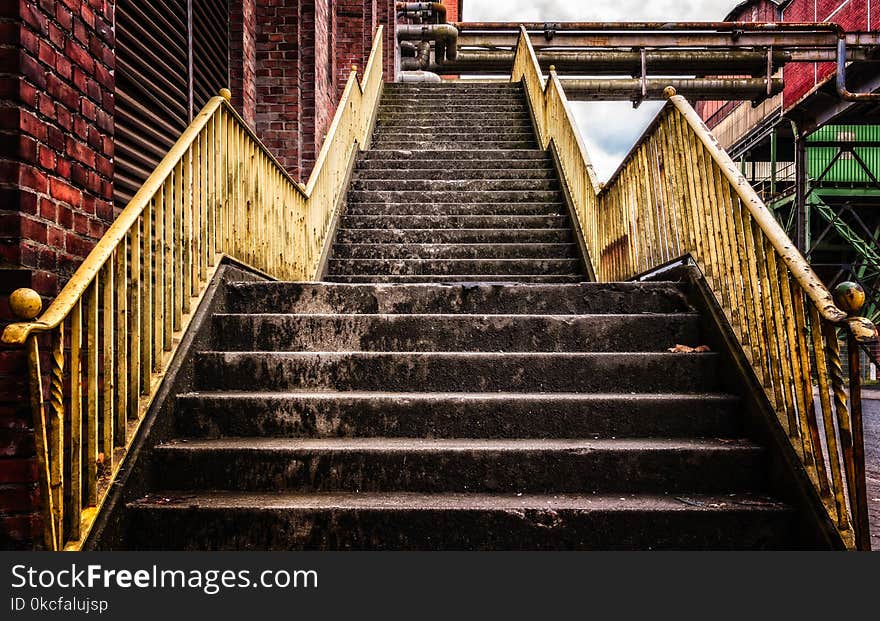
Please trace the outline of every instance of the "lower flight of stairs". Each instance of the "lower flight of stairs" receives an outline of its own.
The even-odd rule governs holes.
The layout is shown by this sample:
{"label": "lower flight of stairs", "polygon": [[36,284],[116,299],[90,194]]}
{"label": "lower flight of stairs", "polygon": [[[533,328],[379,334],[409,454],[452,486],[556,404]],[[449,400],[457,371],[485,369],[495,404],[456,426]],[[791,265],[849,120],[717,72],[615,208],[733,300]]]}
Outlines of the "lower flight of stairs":
{"label": "lower flight of stairs", "polygon": [[129,505],[128,549],[566,549],[757,548],[786,546],[791,509],[767,496],[765,449],[744,437],[738,397],[718,390],[717,353],[674,354],[664,351],[674,343],[700,343],[700,322],[675,284],[231,284],[231,311],[213,316],[214,344],[196,355],[194,391],[176,396],[177,438],[153,449],[156,488]]}

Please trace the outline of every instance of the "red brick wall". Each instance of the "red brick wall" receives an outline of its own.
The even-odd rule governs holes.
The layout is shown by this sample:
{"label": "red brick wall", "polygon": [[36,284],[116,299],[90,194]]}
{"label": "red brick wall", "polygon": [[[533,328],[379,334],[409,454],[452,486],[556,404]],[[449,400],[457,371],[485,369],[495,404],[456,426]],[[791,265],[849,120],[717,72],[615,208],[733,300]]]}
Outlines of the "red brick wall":
{"label": "red brick wall", "polygon": [[[106,0],[20,1],[0,1],[0,215],[0,268],[4,268],[0,313],[0,327],[10,320],[6,299],[9,290],[17,286],[30,286],[45,296],[53,297],[93,247],[113,219],[112,190],[114,58],[114,3]],[[31,424],[24,391],[24,361],[21,351],[0,350],[0,548],[28,547],[42,525],[34,510],[36,489]]]}
{"label": "red brick wall", "polygon": [[256,2],[255,33],[255,111],[254,120],[257,133],[284,166],[296,177],[300,170],[300,67],[301,63],[300,4],[297,0],[261,0]]}
{"label": "red brick wall", "polygon": [[395,31],[394,25],[396,21],[396,16],[394,6],[396,0],[377,0],[377,18],[378,24],[385,25],[383,49],[384,71],[386,81],[394,81],[396,64],[395,59],[396,50]]}
{"label": "red brick wall", "polygon": [[338,98],[336,87],[336,74],[337,74],[335,49],[336,29],[336,5],[338,0],[315,0],[313,14],[314,24],[313,29],[314,43],[310,48],[314,55],[312,79],[305,75],[301,87],[306,94],[311,87],[313,101],[309,102],[314,111],[314,127],[311,126],[312,113],[304,116],[303,123],[303,149],[301,173],[304,178],[311,172],[320,149],[333,118]]}
{"label": "red brick wall", "polygon": [[229,25],[230,89],[233,95],[232,103],[241,113],[245,121],[253,127],[256,109],[256,52],[255,31],[256,17],[255,0],[243,0],[229,3],[230,21]]}
{"label": "red brick wall", "polygon": [[373,33],[376,22],[377,0],[336,0],[336,57],[337,73],[336,80],[338,97],[342,94],[349,75],[351,66],[357,65],[361,77],[371,48]]}
{"label": "red brick wall", "polygon": [[[876,29],[880,24],[880,0],[794,0],[781,11],[780,21],[789,22],[817,22],[830,21],[840,24],[845,30],[854,31]],[[835,67],[834,63],[798,63],[787,66],[783,71],[784,84],[783,107],[788,108],[797,103],[817,85],[833,74]],[[757,0],[732,16],[735,20],[746,21],[772,21],[773,4],[766,0]],[[697,109],[703,117],[717,123],[738,106],[723,102],[709,102],[699,105]]]}
{"label": "red brick wall", "polygon": [[[374,29],[382,21],[383,9],[386,20],[393,5],[393,0],[267,0],[256,2],[254,31],[255,49],[254,77],[255,89],[254,125],[258,135],[293,176],[305,180],[310,173],[334,115],[337,103],[352,65],[357,65],[362,70],[369,55]],[[393,27],[386,28],[385,51],[389,50],[393,59]],[[393,62],[386,59],[385,70],[393,73]]]}
{"label": "red brick wall", "polygon": [[447,22],[456,22],[461,21],[461,17],[459,14],[459,0],[442,0],[442,5],[443,3],[447,10]]}

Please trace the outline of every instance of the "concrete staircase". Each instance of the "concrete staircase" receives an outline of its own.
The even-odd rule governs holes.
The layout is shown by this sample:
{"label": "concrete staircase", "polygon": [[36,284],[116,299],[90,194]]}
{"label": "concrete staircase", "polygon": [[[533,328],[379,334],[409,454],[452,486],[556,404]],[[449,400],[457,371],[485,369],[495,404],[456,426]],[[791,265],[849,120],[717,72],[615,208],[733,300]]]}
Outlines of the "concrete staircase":
{"label": "concrete staircase", "polygon": [[[759,548],[792,546],[793,508],[769,496],[767,453],[745,433],[741,398],[722,388],[719,353],[668,353],[674,343],[697,345],[706,337],[701,319],[676,283],[586,283],[552,162],[536,148],[519,85],[388,85],[373,149],[360,163],[336,240],[327,278],[335,283],[239,283],[228,286],[226,311],[213,315],[213,340],[196,355],[192,391],[175,395],[174,438],[152,449],[152,488],[128,505],[125,547],[212,549],[554,549]],[[437,126],[430,110],[441,105],[443,122]]]}
{"label": "concrete staircase", "polygon": [[385,87],[373,145],[359,162],[328,268],[328,280],[339,282],[403,282],[460,281],[575,282],[585,279],[554,165],[548,153],[538,148],[522,88],[519,84],[470,85],[427,84],[423,85],[390,84]]}

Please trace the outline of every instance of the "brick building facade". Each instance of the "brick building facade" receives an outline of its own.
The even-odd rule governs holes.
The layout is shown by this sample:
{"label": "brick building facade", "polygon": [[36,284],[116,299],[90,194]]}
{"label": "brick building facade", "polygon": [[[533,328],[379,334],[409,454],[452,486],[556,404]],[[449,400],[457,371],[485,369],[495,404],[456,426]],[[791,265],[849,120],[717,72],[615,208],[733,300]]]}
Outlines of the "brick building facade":
{"label": "brick building facade", "polygon": [[[728,21],[761,22],[835,22],[847,31],[864,31],[880,29],[880,0],[746,0],[734,8],[724,19]],[[788,65],[783,69],[784,89],[781,99],[782,110],[787,110],[835,73],[835,63],[797,63]],[[695,107],[710,127],[715,127],[741,105],[750,105],[746,102],[700,101]]]}
{"label": "brick building facade", "polygon": [[[56,295],[124,206],[114,202],[114,181],[118,164],[114,157],[120,130],[116,123],[120,38],[127,35],[116,27],[122,0],[0,0],[0,273],[0,329],[12,319],[7,302],[9,292],[20,287],[32,287],[48,300]],[[229,85],[235,107],[294,177],[305,179],[311,170],[352,65],[363,70],[377,25],[386,25],[384,46],[386,79],[393,79],[395,61],[393,0],[221,0],[197,0],[206,9],[226,19],[228,36],[228,78],[225,84],[211,85],[212,92]],[[25,379],[25,358],[20,350],[0,348],[0,549],[32,547],[42,531],[36,480],[36,463]],[[192,29],[193,0],[180,0],[185,10],[182,27]],[[450,2],[450,22],[458,18],[459,2]],[[139,12],[151,0],[128,4]],[[140,27],[137,13],[129,18]],[[149,111],[151,102],[140,102]]]}

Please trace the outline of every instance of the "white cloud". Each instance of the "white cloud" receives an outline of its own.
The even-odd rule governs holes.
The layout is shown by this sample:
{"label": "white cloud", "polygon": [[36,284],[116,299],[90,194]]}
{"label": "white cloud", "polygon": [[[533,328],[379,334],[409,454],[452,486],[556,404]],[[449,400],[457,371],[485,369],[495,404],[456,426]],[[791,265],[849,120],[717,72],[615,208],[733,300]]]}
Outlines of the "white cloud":
{"label": "white cloud", "polygon": [[[589,2],[565,0],[513,0],[504,2],[497,0],[464,0],[463,21],[667,21],[720,21],[740,0],[654,0],[650,2],[643,0],[593,0]],[[648,102],[634,110],[628,102],[606,102],[594,103],[572,102],[575,117],[600,180],[607,180],[662,106],[662,102]]]}

